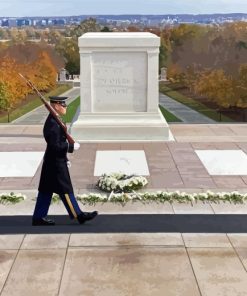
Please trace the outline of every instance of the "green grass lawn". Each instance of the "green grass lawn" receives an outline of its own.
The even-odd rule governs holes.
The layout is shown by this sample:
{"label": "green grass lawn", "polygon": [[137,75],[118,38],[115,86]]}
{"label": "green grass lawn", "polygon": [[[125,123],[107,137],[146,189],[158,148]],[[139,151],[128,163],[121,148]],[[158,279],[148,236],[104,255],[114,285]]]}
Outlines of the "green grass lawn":
{"label": "green grass lawn", "polygon": [[175,116],[175,115],[171,113],[163,107],[164,106],[159,105],[160,110],[162,113],[167,122],[182,122],[182,120],[181,120]]}
{"label": "green grass lawn", "polygon": [[[210,109],[206,106],[198,101],[195,100],[189,97],[187,97],[177,91],[172,89],[168,86],[163,84],[160,84],[160,92],[183,104],[200,113],[216,121],[220,121],[220,117],[218,112],[216,110]],[[223,122],[235,122],[232,119],[224,115],[222,115],[221,120]]]}
{"label": "green grass lawn", "polygon": [[72,121],[72,120],[80,104],[80,97],[77,97],[73,102],[68,105],[67,111],[65,116],[62,116],[62,119],[67,123],[73,122]]}
{"label": "green grass lawn", "polygon": [[[15,109],[10,112],[10,122],[29,112],[43,104],[39,97],[37,97],[32,100]],[[66,84],[64,85],[58,85],[57,88],[43,96],[46,98],[47,98],[50,96],[56,96],[61,94],[71,88],[72,87]],[[2,116],[0,116],[0,123],[7,123],[8,121],[8,115],[6,114]]]}

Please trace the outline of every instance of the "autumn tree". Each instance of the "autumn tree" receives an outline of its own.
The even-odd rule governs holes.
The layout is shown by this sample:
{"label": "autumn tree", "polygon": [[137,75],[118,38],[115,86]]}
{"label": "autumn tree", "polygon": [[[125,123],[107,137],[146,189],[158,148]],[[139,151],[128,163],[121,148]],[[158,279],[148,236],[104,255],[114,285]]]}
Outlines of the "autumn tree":
{"label": "autumn tree", "polygon": [[46,51],[50,58],[57,71],[61,68],[64,67],[64,63],[63,59],[55,50],[53,46],[50,46],[46,44],[35,43],[29,42],[24,43],[26,44],[17,44],[6,47],[1,51],[0,49],[0,59],[3,57],[7,56],[13,59],[19,64],[29,64],[35,61],[38,57],[42,51]]}
{"label": "autumn tree", "polygon": [[128,25],[128,29],[127,27],[128,32],[140,32],[141,31],[140,28],[136,27],[138,26],[131,25],[129,27]]}
{"label": "autumn tree", "polygon": [[72,34],[71,36],[75,37],[73,38],[77,38],[79,37],[85,33],[90,32],[99,32],[100,30],[100,25],[98,24],[96,19],[92,18],[89,18],[83,21],[77,26],[72,30]]}
{"label": "autumn tree", "polygon": [[50,31],[47,36],[48,40],[48,43],[51,44],[56,44],[60,41],[62,37],[61,33],[57,30],[50,30]]}
{"label": "autumn tree", "polygon": [[236,95],[238,99],[237,103],[236,105],[241,108],[247,108],[247,64],[242,64],[239,69],[239,76],[238,85],[236,89]]}
{"label": "autumn tree", "polygon": [[46,51],[42,51],[39,55],[36,61],[32,64],[32,68],[35,74],[34,81],[35,85],[37,85],[38,89],[42,91],[52,88],[55,86],[57,73],[56,69],[52,63],[52,62],[49,56]]}
{"label": "autumn tree", "polygon": [[3,110],[7,110],[8,106],[8,97],[7,88],[4,82],[2,81],[0,81],[0,111]]}
{"label": "autumn tree", "polygon": [[236,98],[234,90],[235,87],[234,80],[226,76],[223,70],[213,70],[211,71],[206,71],[202,73],[198,78],[194,86],[195,92],[201,95],[207,96],[208,99],[220,106],[227,108],[231,106],[236,106]]}
{"label": "autumn tree", "polygon": [[12,109],[21,101],[26,98],[27,95],[33,91],[23,82],[23,81],[17,73],[21,73],[32,81],[40,91],[46,91],[54,87],[56,82],[56,78],[57,72],[56,68],[53,64],[51,59],[49,55],[46,51],[41,51],[40,53],[34,61],[30,63],[18,63],[14,58],[7,56],[0,57],[0,110]]}
{"label": "autumn tree", "polygon": [[21,71],[22,65],[18,65],[15,60],[8,57],[5,57],[0,59],[0,78],[2,98],[2,102],[6,101],[5,108],[7,105],[10,109],[11,108],[17,104],[20,100],[24,98],[27,94],[28,93],[27,86],[23,84],[18,74]]}
{"label": "autumn tree", "polygon": [[31,40],[36,38],[35,31],[36,30],[32,27],[27,27],[25,30],[27,37],[27,39],[31,39]]}
{"label": "autumn tree", "polygon": [[14,27],[10,29],[10,35],[11,43],[14,44],[24,44],[27,39],[27,35],[25,30],[22,29],[18,29]]}
{"label": "autumn tree", "polygon": [[80,57],[79,52],[78,41],[72,38],[62,38],[56,45],[55,47],[56,51],[60,53],[60,54],[65,60],[65,67],[67,71],[71,74],[79,74],[80,72]]}
{"label": "autumn tree", "polygon": [[9,36],[6,29],[4,29],[0,28],[0,39],[5,40],[9,38]]}
{"label": "autumn tree", "polygon": [[168,69],[168,76],[172,82],[178,82],[188,88],[192,92],[205,96],[211,101],[223,107],[234,107],[247,108],[247,90],[247,24],[244,22],[236,22],[229,24],[208,26],[192,25],[183,24],[171,29],[170,32],[166,30],[166,34],[169,32],[169,40],[165,44],[163,35],[161,32],[161,41],[163,38],[161,49],[161,55],[164,51],[164,46],[170,45],[171,50],[166,50],[167,55],[166,62]]}
{"label": "autumn tree", "polygon": [[167,75],[168,79],[172,82],[177,83],[177,82],[180,83],[184,80],[184,76],[185,76],[182,70],[178,64],[172,64],[168,66],[167,71]]}
{"label": "autumn tree", "polygon": [[170,60],[172,49],[170,38],[171,30],[170,28],[164,28],[160,34],[161,43],[160,47],[159,62],[159,66],[160,68],[164,67],[168,67]]}
{"label": "autumn tree", "polygon": [[78,42],[78,38],[85,33],[90,32],[99,32],[100,30],[100,26],[94,18],[90,18],[81,22],[78,26],[74,27],[69,31],[71,32],[66,31],[66,37],[62,36],[60,37],[62,38],[57,38],[55,48],[58,53],[64,58],[65,62],[65,67],[67,71],[71,74],[79,74],[80,72],[80,60]]}

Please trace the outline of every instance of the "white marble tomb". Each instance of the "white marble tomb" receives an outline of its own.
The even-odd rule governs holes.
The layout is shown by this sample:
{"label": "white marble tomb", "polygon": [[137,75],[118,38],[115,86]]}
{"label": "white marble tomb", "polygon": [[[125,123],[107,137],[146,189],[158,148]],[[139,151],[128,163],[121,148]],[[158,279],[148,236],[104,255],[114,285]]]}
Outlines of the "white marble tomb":
{"label": "white marble tomb", "polygon": [[173,139],[166,121],[159,110],[158,105],[158,59],[160,42],[160,38],[153,34],[144,32],[138,33],[105,33],[87,33],[79,38],[80,57],[81,75],[80,73],[81,87],[81,102],[80,107],[72,123],[70,131],[76,140],[81,141],[164,141]]}

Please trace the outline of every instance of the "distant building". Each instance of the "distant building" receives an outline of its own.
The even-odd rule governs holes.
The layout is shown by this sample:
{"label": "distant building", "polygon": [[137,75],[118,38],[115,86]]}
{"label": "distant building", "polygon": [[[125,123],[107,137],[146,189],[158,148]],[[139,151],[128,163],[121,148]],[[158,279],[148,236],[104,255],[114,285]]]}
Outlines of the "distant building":
{"label": "distant building", "polygon": [[[111,25],[114,29],[116,28],[124,30],[127,26],[131,25],[136,26],[140,28],[144,28],[146,26],[152,26],[163,27],[167,25],[175,26],[175,25],[183,23],[186,24],[198,24],[202,25],[209,24],[222,24],[226,22],[247,21],[247,13],[237,13],[233,14],[216,14],[194,15],[190,14],[162,15],[117,15],[119,16],[111,15],[102,15],[94,16],[99,24],[105,26]],[[11,27],[34,26],[43,27],[60,26],[62,27],[71,24],[78,24],[89,17],[84,15],[80,15],[78,16],[56,17],[31,17],[25,18],[21,17],[17,18],[6,18],[8,17],[2,18],[0,16],[0,26],[5,27]]]}
{"label": "distant building", "polygon": [[31,21],[31,26],[36,26],[37,21],[34,19],[29,20]]}
{"label": "distant building", "polygon": [[9,19],[8,22],[8,26],[11,27],[16,27],[17,26],[16,19]]}
{"label": "distant building", "polygon": [[4,27],[9,27],[9,20],[7,19],[3,19],[2,22],[1,26]]}
{"label": "distant building", "polygon": [[18,19],[16,20],[16,24],[18,27],[25,26],[30,26],[31,24],[31,20],[27,19]]}
{"label": "distant building", "polygon": [[52,22],[53,26],[54,25],[62,26],[66,24],[66,21],[63,19],[53,19]]}

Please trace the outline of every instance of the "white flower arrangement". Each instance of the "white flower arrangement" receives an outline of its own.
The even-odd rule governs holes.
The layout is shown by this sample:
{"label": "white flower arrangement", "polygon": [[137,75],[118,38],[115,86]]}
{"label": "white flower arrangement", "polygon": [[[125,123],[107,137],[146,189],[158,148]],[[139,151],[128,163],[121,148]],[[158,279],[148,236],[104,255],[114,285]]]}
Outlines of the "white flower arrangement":
{"label": "white flower arrangement", "polygon": [[180,191],[170,192],[160,191],[154,192],[136,193],[133,189],[132,193],[128,193],[124,192],[120,193],[114,193],[113,190],[109,196],[94,193],[86,195],[78,195],[76,198],[84,204],[94,205],[98,202],[106,203],[105,202],[119,203],[123,205],[130,201],[134,202],[139,201],[145,204],[152,202],[163,203],[167,202],[171,203],[175,202],[184,203],[189,203],[192,205],[200,200],[204,203],[214,203],[227,202],[235,204],[244,204],[247,200],[247,194],[241,194],[236,191],[227,193],[228,192],[216,193],[209,191],[202,193],[194,193],[190,194],[185,192],[178,192]]}
{"label": "white flower arrangement", "polygon": [[26,196],[21,193],[19,193],[15,194],[14,192],[6,193],[5,192],[0,194],[0,204],[15,204],[26,199]]}
{"label": "white flower arrangement", "polygon": [[[244,204],[247,200],[247,193],[243,194],[236,191],[230,192],[218,192],[216,193],[209,191],[202,193],[194,193],[190,194],[185,192],[181,192],[177,191],[173,192],[160,191],[154,192],[137,193],[131,188],[132,192],[115,192],[112,190],[110,195],[95,193],[77,195],[76,199],[84,204],[93,205],[97,203],[107,203],[105,202],[118,203],[124,205],[128,202],[133,202],[137,201],[141,202],[145,204],[152,202],[163,203],[167,202],[171,203],[175,202],[184,203],[189,203],[192,205],[200,200],[204,203],[214,203],[227,202],[235,204]],[[16,193],[10,192],[12,193],[0,193],[0,204],[14,204],[22,201],[26,199],[26,196],[21,193],[14,194]],[[53,197],[56,201],[56,197],[57,196],[53,196]],[[60,198],[57,197],[60,201]]]}
{"label": "white flower arrangement", "polygon": [[147,186],[148,182],[146,178],[142,176],[132,175],[127,175],[123,173],[113,173],[111,174],[103,174],[99,179],[97,183],[97,186],[102,190],[108,192],[112,192],[112,191],[117,193],[126,192],[132,192],[133,190],[137,190],[143,188],[146,184]]}

